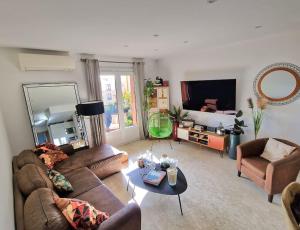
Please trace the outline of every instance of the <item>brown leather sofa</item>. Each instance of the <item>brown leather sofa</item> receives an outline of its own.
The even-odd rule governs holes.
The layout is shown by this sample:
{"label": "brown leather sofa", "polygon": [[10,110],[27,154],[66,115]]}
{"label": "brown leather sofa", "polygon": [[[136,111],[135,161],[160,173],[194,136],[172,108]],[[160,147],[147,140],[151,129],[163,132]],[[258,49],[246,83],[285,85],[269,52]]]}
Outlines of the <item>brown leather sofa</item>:
{"label": "brown leather sofa", "polygon": [[[102,183],[101,179],[106,177],[121,170],[123,166],[123,162],[127,162],[127,155],[109,145],[101,145],[103,146],[75,152],[70,147],[66,146],[64,150],[70,155],[70,158],[55,166],[55,170],[60,171],[69,180],[73,187],[73,192],[62,197],[74,198],[90,202],[96,209],[110,213],[110,218],[102,223],[98,229],[101,230],[141,230],[141,212],[139,207],[136,203],[124,204]],[[47,168],[31,150],[25,150],[17,156],[13,158],[13,169],[15,221],[17,230],[45,230],[72,229],[61,212],[56,206],[54,202],[53,197],[57,195],[53,189],[52,183],[46,175]]]}
{"label": "brown leather sofa", "polygon": [[241,176],[241,172],[248,177],[260,187],[268,194],[268,201],[272,202],[274,193],[275,194],[281,193],[286,186],[290,183],[296,180],[298,174],[300,169],[300,150],[299,146],[289,141],[280,139],[275,139],[288,145],[297,147],[297,149],[290,155],[282,159],[275,162],[270,162],[265,159],[260,157],[264,150],[266,144],[269,138],[261,138],[263,139],[258,139],[242,144],[237,147],[237,164],[238,176]]}

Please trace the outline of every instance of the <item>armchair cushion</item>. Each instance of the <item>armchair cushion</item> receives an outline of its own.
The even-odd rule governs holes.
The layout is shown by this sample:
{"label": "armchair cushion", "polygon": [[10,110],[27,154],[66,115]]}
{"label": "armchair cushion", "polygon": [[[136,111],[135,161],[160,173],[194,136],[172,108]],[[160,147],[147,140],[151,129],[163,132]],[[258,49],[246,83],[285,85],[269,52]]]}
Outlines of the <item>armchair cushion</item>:
{"label": "armchair cushion", "polygon": [[266,171],[267,167],[270,162],[262,158],[258,157],[250,157],[248,158],[243,158],[242,161],[242,165],[247,168],[255,174],[256,176],[261,178],[264,179],[266,178]]}
{"label": "armchair cushion", "polygon": [[297,147],[291,146],[276,140],[270,137],[266,145],[263,154],[260,156],[263,158],[270,161],[270,162],[274,162],[279,160],[291,154],[296,148]]}

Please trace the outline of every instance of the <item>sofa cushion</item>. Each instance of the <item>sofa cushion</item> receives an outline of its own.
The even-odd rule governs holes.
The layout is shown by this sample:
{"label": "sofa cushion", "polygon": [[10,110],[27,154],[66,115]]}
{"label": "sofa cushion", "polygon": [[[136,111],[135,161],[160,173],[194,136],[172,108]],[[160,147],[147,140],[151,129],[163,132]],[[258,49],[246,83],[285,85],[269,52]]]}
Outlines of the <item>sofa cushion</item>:
{"label": "sofa cushion", "polygon": [[270,162],[262,158],[258,157],[252,157],[248,158],[243,158],[241,162],[242,162],[242,166],[243,165],[254,173],[254,174],[263,179],[265,179],[266,174],[266,170],[267,166]]}
{"label": "sofa cushion", "polygon": [[103,184],[103,185],[98,186],[76,197],[76,199],[84,200],[89,202],[91,204],[97,209],[110,214],[111,216],[119,210],[123,208],[124,206],[120,200],[109,190],[107,186]]}
{"label": "sofa cushion", "polygon": [[56,191],[62,194],[66,194],[74,191],[72,186],[70,182],[66,179],[64,175],[63,175],[57,171],[53,170],[49,170],[48,172],[48,176],[51,181],[53,182],[53,186],[54,186]]}
{"label": "sofa cushion", "polygon": [[274,162],[279,160],[291,154],[296,148],[296,147],[288,145],[272,138],[269,138],[269,139],[262,154],[261,153],[261,157],[271,162]]}
{"label": "sofa cushion", "polygon": [[59,163],[53,168],[61,173],[65,173],[72,170],[92,165],[93,164],[113,157],[117,155],[122,154],[123,153],[110,145],[106,144],[103,144],[103,145],[79,151],[70,156],[71,157],[67,160]]}
{"label": "sofa cushion", "polygon": [[60,150],[48,150],[48,151],[39,155],[39,157],[42,161],[47,167],[47,168],[52,169],[57,163],[65,160],[69,158],[69,156],[62,151]]}
{"label": "sofa cushion", "polygon": [[18,186],[23,195],[28,196],[30,193],[39,188],[49,188],[53,189],[53,187],[52,183],[47,176],[44,171],[37,166],[33,164],[27,164],[20,170],[16,173],[16,175]]}
{"label": "sofa cushion", "polygon": [[96,209],[90,204],[88,202],[76,199],[62,198],[55,197],[54,200],[57,206],[62,212],[63,214],[74,229],[94,229],[98,227],[101,223],[109,218],[109,214],[107,213],[102,212]]}
{"label": "sofa cushion", "polygon": [[41,188],[31,193],[31,194],[27,199],[24,206],[24,226],[26,230],[58,230],[56,229],[65,230],[70,229],[70,225],[64,216],[56,205],[53,198],[57,196],[51,189],[45,188]]}
{"label": "sofa cushion", "polygon": [[92,171],[85,167],[83,168],[77,169],[70,172],[63,174],[72,185],[74,191],[68,194],[66,194],[66,197],[72,198],[77,196],[94,188],[100,185],[102,185],[102,183]]}
{"label": "sofa cushion", "polygon": [[37,155],[32,152],[32,150],[24,150],[17,156],[16,161],[17,167],[20,169],[27,164],[34,164],[38,166],[46,172],[47,168],[46,167],[38,157]]}

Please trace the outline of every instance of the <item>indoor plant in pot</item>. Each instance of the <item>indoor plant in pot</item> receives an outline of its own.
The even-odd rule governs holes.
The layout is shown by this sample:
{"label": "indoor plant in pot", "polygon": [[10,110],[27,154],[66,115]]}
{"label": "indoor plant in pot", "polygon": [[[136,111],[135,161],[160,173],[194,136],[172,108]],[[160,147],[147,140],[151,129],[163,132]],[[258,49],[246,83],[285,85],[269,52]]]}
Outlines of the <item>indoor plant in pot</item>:
{"label": "indoor plant in pot", "polygon": [[240,135],[243,134],[244,134],[244,132],[243,128],[246,127],[247,127],[244,122],[241,118],[243,114],[244,113],[240,110],[236,113],[234,121],[235,123],[230,133],[230,142],[229,153],[229,157],[232,159],[236,159],[236,148],[240,143]]}
{"label": "indoor plant in pot", "polygon": [[188,117],[189,113],[187,112],[183,112],[182,108],[179,105],[176,109],[176,106],[173,105],[173,110],[170,110],[169,113],[170,116],[173,121],[173,130],[172,134],[173,140],[177,141],[178,140],[177,135],[177,129],[179,125],[179,123],[183,120]]}

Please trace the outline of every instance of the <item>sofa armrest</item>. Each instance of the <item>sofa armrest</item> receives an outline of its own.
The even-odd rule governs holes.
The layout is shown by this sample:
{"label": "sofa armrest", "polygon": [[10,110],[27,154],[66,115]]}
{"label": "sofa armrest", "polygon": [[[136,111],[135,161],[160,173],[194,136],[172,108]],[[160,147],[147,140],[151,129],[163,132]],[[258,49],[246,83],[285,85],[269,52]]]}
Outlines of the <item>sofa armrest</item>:
{"label": "sofa armrest", "polygon": [[298,148],[297,150],[289,156],[277,161],[269,163],[267,167],[266,173],[265,190],[268,194],[274,194],[281,193],[286,186],[290,183],[296,180],[297,177],[300,169],[300,151]]}
{"label": "sofa armrest", "polygon": [[101,230],[117,230],[115,229],[122,230],[141,230],[141,211],[139,206],[135,203],[130,203],[114,214],[107,220],[102,223],[98,229]]}
{"label": "sofa armrest", "polygon": [[240,172],[241,168],[241,162],[242,158],[245,158],[255,156],[260,156],[263,152],[266,144],[268,140],[268,138],[263,138],[261,139],[257,139],[237,146],[237,168]]}

